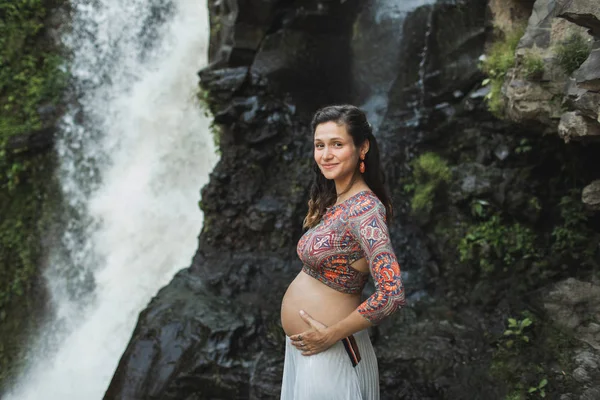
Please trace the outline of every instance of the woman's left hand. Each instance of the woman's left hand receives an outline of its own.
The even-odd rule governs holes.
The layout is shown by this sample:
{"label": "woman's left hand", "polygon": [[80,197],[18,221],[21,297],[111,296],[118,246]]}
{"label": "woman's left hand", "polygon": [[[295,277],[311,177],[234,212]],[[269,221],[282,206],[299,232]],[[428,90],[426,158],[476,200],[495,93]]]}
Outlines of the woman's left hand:
{"label": "woman's left hand", "polygon": [[326,350],[334,344],[335,342],[327,330],[327,326],[315,320],[305,312],[301,310],[300,313],[301,318],[311,327],[311,329],[296,335],[290,336],[291,342],[298,350],[302,351],[302,355],[307,356],[317,354]]}

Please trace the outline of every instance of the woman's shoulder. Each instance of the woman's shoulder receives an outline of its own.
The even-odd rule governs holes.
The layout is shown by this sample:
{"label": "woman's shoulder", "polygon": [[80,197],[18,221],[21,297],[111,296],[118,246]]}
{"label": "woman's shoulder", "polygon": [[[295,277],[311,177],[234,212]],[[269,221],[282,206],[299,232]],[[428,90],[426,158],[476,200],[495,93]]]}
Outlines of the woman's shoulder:
{"label": "woman's shoulder", "polygon": [[367,190],[369,191],[363,191],[358,194],[348,209],[348,213],[350,217],[359,217],[369,215],[372,213],[377,212],[385,214],[386,210],[384,205],[373,191]]}

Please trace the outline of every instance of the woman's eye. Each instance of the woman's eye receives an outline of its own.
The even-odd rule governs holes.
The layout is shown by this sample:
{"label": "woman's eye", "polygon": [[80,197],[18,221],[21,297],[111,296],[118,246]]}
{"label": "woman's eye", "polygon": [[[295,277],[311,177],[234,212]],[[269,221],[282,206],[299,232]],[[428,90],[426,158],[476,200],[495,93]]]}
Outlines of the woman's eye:
{"label": "woman's eye", "polygon": [[335,144],[336,147],[341,147],[342,145],[342,143],[338,142],[336,143]]}
{"label": "woman's eye", "polygon": [[315,147],[317,148],[321,148],[324,146],[321,144],[315,144]]}

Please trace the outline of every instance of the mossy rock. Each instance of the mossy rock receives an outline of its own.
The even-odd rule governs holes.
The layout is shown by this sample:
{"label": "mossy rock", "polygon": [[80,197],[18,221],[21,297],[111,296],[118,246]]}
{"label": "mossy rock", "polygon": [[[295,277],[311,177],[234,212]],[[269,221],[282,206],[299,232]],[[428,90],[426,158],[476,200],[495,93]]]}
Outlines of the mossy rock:
{"label": "mossy rock", "polygon": [[[44,243],[55,237],[50,231],[57,222],[56,217],[61,197],[59,185],[54,174],[56,162],[52,144],[55,124],[62,111],[61,103],[68,75],[63,66],[62,48],[51,38],[47,26],[52,13],[69,3],[65,0],[0,0],[1,19],[0,24],[0,213],[3,217],[0,223],[0,389],[0,396],[26,362],[28,341],[40,325],[46,311],[47,297],[41,270],[45,256]],[[48,136],[35,148],[29,147],[29,138],[38,135]]]}
{"label": "mossy rock", "polygon": [[0,196],[0,211],[5,217],[0,224],[0,387],[6,388],[6,383],[11,381],[26,362],[27,344],[40,325],[44,316],[48,312],[47,307],[48,298],[41,269],[46,255],[43,243],[49,244],[49,238],[56,237],[53,231],[58,224],[56,211],[61,201],[60,189],[53,172],[56,164],[54,153],[46,153],[28,159],[31,164],[19,185],[10,192],[3,192]]}

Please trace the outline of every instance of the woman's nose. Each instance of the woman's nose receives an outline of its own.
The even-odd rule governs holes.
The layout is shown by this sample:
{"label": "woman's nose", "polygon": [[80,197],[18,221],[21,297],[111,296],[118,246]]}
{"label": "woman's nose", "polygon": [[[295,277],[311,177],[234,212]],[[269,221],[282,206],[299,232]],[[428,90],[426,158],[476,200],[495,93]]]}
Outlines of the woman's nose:
{"label": "woman's nose", "polygon": [[322,154],[323,158],[323,159],[327,159],[331,156],[331,152],[330,152],[328,147],[326,145],[325,147]]}

